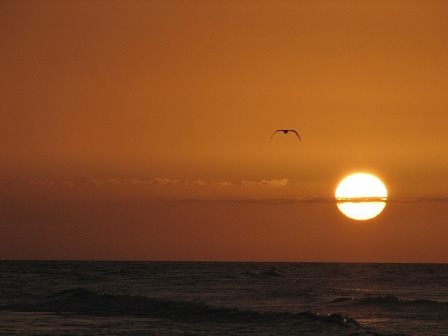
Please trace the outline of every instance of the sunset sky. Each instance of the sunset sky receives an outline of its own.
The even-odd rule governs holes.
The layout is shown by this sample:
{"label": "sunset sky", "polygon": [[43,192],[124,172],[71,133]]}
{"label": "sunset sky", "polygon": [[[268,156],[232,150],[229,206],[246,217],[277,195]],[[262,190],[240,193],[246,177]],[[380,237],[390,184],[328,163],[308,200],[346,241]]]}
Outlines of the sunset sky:
{"label": "sunset sky", "polygon": [[[52,259],[395,262],[448,262],[448,1],[262,1],[161,1],[37,1],[3,0],[0,7],[0,259]],[[381,215],[368,221],[354,221],[341,214],[333,197],[339,181],[354,172],[372,173],[385,183],[390,198]],[[278,133],[270,140],[275,129],[297,129],[302,141],[293,134]]]}

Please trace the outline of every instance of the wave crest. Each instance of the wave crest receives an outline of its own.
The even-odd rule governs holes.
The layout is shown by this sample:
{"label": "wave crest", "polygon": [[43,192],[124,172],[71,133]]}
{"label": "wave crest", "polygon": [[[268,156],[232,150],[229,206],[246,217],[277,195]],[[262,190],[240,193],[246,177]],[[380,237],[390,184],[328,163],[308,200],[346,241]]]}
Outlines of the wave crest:
{"label": "wave crest", "polygon": [[313,323],[337,326],[347,328],[353,328],[359,326],[358,322],[353,318],[339,314],[323,315],[311,312],[294,313],[290,312],[268,312],[249,310],[242,310],[237,308],[219,307],[209,305],[202,302],[179,301],[138,296],[120,295],[100,293],[83,288],[75,288],[61,291],[40,302],[16,305],[10,305],[0,310],[35,312],[67,312],[93,315],[110,316],[125,315],[165,318],[179,321],[198,322],[211,320],[216,321],[238,323],[277,323],[300,324]]}

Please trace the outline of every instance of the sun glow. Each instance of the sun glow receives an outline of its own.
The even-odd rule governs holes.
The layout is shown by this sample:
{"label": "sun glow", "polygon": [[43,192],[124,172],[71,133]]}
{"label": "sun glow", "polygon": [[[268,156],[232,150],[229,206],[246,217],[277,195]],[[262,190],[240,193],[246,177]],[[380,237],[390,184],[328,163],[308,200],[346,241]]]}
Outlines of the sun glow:
{"label": "sun glow", "polygon": [[376,217],[384,208],[386,204],[385,202],[387,198],[387,190],[384,184],[376,177],[372,175],[363,173],[356,173],[345,178],[340,182],[336,190],[335,195],[338,207],[341,212],[348,217],[357,220],[366,220]]}

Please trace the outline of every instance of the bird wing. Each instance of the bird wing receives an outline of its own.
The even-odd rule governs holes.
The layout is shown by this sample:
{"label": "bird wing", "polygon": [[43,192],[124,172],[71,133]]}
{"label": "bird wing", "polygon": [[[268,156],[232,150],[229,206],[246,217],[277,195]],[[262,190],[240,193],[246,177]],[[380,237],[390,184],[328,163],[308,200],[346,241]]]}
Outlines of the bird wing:
{"label": "bird wing", "polygon": [[272,139],[273,136],[279,131],[281,130],[276,130],[273,134],[270,139]]}
{"label": "bird wing", "polygon": [[301,142],[301,139],[298,133],[296,132],[298,131],[293,130],[289,130],[295,133],[298,137]]}

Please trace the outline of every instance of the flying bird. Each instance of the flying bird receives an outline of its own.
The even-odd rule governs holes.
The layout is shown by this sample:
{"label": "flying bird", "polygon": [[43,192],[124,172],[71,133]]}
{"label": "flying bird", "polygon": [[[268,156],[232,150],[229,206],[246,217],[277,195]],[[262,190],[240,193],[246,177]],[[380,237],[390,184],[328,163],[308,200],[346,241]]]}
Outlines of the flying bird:
{"label": "flying bird", "polygon": [[287,134],[289,132],[294,132],[298,137],[301,142],[301,139],[299,135],[296,130],[276,130],[273,135],[272,135],[270,139],[272,139],[273,136],[278,132],[284,132],[282,133]]}

